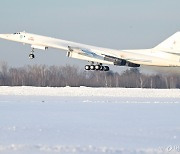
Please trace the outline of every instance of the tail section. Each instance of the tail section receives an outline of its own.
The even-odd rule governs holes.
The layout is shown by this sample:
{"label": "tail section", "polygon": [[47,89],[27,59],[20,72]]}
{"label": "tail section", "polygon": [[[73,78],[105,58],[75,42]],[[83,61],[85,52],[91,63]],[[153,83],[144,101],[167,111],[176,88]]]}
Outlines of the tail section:
{"label": "tail section", "polygon": [[177,52],[180,53],[180,32],[176,32],[176,33],[161,43],[154,48],[155,49],[167,51]]}

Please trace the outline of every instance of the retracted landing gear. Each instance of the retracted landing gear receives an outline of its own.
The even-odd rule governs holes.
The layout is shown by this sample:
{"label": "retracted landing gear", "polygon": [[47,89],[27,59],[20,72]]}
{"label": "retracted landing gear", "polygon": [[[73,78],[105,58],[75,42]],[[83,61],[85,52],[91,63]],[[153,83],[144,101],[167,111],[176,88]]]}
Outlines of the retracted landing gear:
{"label": "retracted landing gear", "polygon": [[32,59],[36,58],[35,57],[34,52],[34,47],[31,51],[30,55],[29,53],[29,58]]}
{"label": "retracted landing gear", "polygon": [[108,66],[96,65],[92,65],[94,64],[90,65],[85,65],[85,70],[88,70],[86,71],[90,70],[103,71],[109,71],[109,67]]}

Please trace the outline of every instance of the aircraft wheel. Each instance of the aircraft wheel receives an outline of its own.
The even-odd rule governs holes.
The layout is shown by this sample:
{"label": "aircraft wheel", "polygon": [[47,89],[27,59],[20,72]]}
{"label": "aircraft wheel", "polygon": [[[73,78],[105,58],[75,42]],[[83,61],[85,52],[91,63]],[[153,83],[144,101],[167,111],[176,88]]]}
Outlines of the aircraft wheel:
{"label": "aircraft wheel", "polygon": [[32,59],[36,58],[35,57],[35,55],[33,54],[29,54],[29,58]]}
{"label": "aircraft wheel", "polygon": [[104,66],[104,71],[109,71],[109,67],[108,66]]}
{"label": "aircraft wheel", "polygon": [[85,70],[90,70],[90,65],[86,65],[85,68]]}
{"label": "aircraft wheel", "polygon": [[100,70],[101,66],[99,65],[95,65],[95,70]]}
{"label": "aircraft wheel", "polygon": [[90,68],[90,70],[95,70],[95,66],[93,65],[91,65]]}
{"label": "aircraft wheel", "polygon": [[103,71],[104,70],[104,66],[100,66],[100,69],[98,70]]}

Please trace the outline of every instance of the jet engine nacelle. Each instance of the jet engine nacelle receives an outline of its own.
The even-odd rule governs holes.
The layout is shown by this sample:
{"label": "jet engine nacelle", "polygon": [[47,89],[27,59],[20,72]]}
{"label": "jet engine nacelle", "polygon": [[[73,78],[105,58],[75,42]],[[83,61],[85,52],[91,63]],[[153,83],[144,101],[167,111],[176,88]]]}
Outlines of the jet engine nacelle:
{"label": "jet engine nacelle", "polygon": [[114,65],[123,66],[127,65],[126,64],[126,60],[117,58],[115,57],[105,55],[104,60],[106,60],[114,63]]}
{"label": "jet engine nacelle", "polygon": [[128,62],[127,66],[132,67],[140,67],[140,64],[136,64],[134,63]]}
{"label": "jet engine nacelle", "polygon": [[127,60],[120,59],[116,61],[115,60],[114,65],[122,66],[125,66],[127,62],[125,61]]}
{"label": "jet engine nacelle", "polygon": [[70,51],[67,52],[67,57],[69,57],[79,59],[86,60],[87,61],[100,63],[105,64],[111,64],[112,66],[113,62],[105,61],[103,57],[99,56],[92,57],[87,55],[80,54],[76,52]]}

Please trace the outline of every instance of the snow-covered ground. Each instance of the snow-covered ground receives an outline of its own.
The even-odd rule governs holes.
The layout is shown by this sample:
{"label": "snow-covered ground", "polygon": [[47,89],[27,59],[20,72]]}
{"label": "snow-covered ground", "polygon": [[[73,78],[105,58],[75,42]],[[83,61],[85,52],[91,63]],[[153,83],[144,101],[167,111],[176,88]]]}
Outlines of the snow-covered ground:
{"label": "snow-covered ground", "polygon": [[60,153],[63,154],[69,154],[73,153],[80,154],[99,154],[103,153],[108,154],[162,154],[171,153],[173,154],[180,153],[180,94],[180,90],[127,89],[115,88],[89,88],[85,87],[75,88],[68,87],[62,88],[57,88],[13,87],[0,87],[0,153],[5,154],[45,154],[43,153],[52,154]]}
{"label": "snow-covered ground", "polygon": [[3,86],[5,87],[0,87],[0,95],[9,95],[38,96],[81,96],[79,97],[86,96],[84,97],[91,96],[111,97],[136,97],[141,98],[158,97],[163,98],[161,97],[168,98],[180,98],[180,90],[178,89],[160,89],[162,90],[154,89],[141,89],[131,88],[133,89],[125,88],[99,88],[79,87],[65,87],[61,88],[43,87],[9,87]]}

